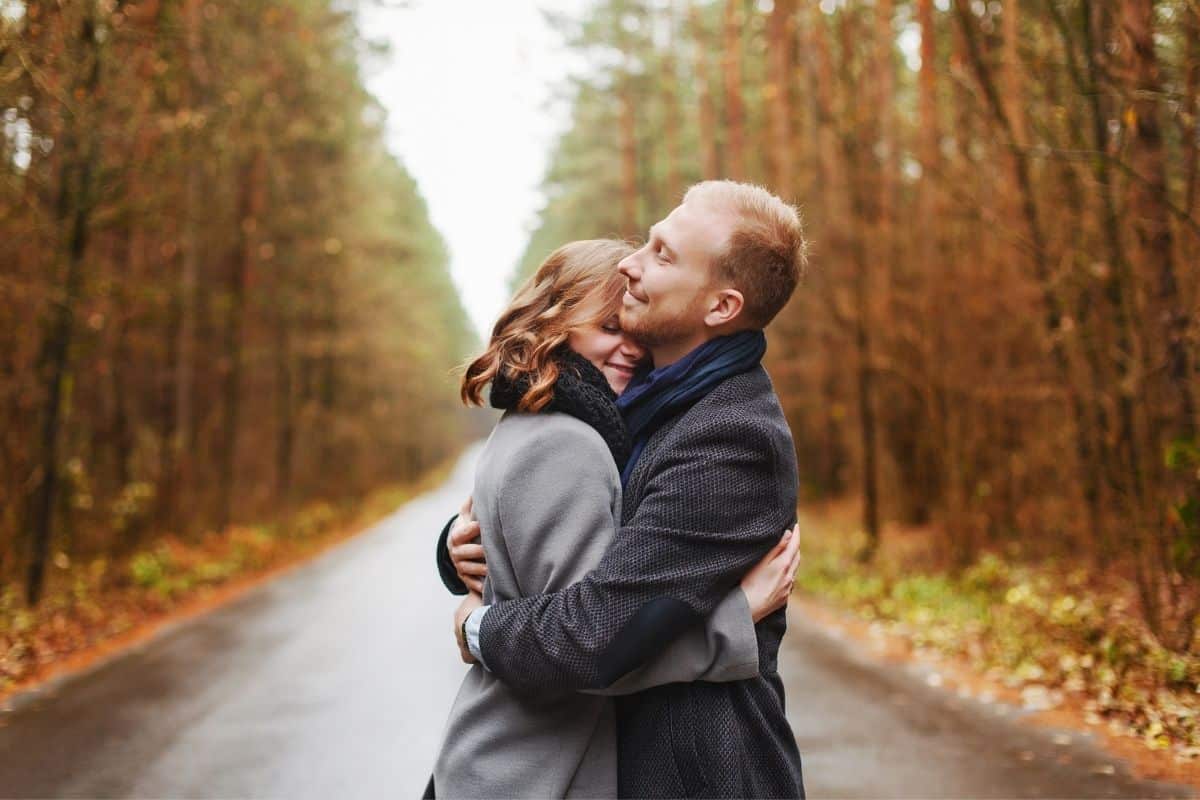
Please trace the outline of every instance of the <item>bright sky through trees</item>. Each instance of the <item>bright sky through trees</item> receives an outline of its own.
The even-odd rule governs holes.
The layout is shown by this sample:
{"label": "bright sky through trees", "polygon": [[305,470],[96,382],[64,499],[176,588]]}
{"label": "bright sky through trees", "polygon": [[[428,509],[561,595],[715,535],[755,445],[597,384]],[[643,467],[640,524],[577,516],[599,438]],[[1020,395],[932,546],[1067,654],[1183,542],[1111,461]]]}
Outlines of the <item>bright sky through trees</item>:
{"label": "bright sky through trees", "polygon": [[547,156],[567,120],[561,103],[551,104],[552,92],[572,62],[560,37],[546,23],[542,9],[575,14],[586,5],[582,0],[508,0],[502,3],[485,0],[419,0],[404,7],[373,6],[364,10],[364,32],[370,39],[391,45],[390,57],[368,66],[368,86],[389,112],[389,145],[413,174],[430,207],[432,221],[446,239],[451,253],[451,270],[472,321],[482,334],[488,330],[509,294],[508,279],[528,240],[528,231],[543,200],[539,188]]}

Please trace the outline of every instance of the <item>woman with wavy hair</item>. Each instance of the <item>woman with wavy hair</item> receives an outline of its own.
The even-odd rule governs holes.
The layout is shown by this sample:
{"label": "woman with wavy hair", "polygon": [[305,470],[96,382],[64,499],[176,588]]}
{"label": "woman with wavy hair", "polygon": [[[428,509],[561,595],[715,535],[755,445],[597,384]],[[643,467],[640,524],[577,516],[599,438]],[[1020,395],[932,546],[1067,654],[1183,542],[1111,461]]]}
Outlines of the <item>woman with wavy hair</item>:
{"label": "woman with wavy hair", "polygon": [[[634,249],[619,241],[591,240],[570,243],[553,252],[518,292],[494,326],[486,351],[467,366],[460,391],[465,404],[481,405],[488,385],[490,405],[505,410],[480,455],[473,492],[473,509],[481,528],[487,578],[456,574],[446,552],[446,530],[438,546],[442,577],[453,592],[466,593],[465,577],[488,603],[559,590],[575,583],[599,563],[622,518],[620,472],[630,454],[630,439],[614,401],[646,359],[646,351],[621,331],[618,315],[625,284],[616,264]],[[472,665],[454,702],[426,796],[457,797],[617,797],[615,715],[610,697],[672,682],[741,680],[757,673],[759,655],[754,623],[783,604],[790,586],[792,552],[786,537],[726,598],[701,629],[692,630],[672,643],[657,659],[593,694],[568,693],[555,698],[521,696],[500,682],[481,664]]]}

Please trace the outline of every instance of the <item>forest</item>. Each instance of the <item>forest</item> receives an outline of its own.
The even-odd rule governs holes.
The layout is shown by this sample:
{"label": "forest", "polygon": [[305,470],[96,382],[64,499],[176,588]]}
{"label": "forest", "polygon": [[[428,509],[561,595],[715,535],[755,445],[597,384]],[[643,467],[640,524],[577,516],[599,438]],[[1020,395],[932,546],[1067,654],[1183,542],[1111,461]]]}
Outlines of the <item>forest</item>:
{"label": "forest", "polygon": [[674,206],[689,183],[714,176],[761,183],[802,208],[812,246],[811,269],[790,305],[769,329],[768,365],[795,434],[805,503],[847,496],[861,500],[859,562],[870,563],[889,524],[926,526],[936,532],[938,554],[948,569],[964,569],[989,553],[1018,562],[1068,561],[1094,578],[1121,577],[1136,586],[1136,612],[1164,648],[1195,653],[1200,594],[1200,442],[1197,438],[1200,228],[1197,183],[1200,5],[1193,0],[821,0],[605,1],[581,18],[559,15],[555,22],[587,66],[563,85],[572,113],[543,184],[547,200],[522,263],[524,274],[564,239],[611,235],[637,237]]}
{"label": "forest", "polygon": [[[451,372],[476,342],[447,270],[447,252],[410,174],[385,147],[385,111],[364,89],[362,63],[373,56],[349,4],[328,0],[279,3],[193,0],[9,1],[0,2],[0,521],[0,574],[5,606],[36,603],[57,575],[70,586],[70,564],[92,564],[95,573],[169,534],[186,543],[239,524],[283,522],[314,502],[350,502],[381,486],[411,481],[456,452],[467,437]],[[132,565],[135,582],[153,583],[165,566],[150,555]]]}

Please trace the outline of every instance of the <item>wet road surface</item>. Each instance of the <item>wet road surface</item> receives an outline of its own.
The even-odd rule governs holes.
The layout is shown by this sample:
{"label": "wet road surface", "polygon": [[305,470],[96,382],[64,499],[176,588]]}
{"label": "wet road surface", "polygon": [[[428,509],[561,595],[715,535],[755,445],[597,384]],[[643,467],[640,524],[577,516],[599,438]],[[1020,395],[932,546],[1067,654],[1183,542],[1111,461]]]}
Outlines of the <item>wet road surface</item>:
{"label": "wet road surface", "polygon": [[[465,669],[452,642],[451,614],[458,601],[444,591],[432,565],[433,538],[470,490],[476,450],[471,450],[442,487],[413,501],[363,535],[205,617],[184,623],[93,670],[15,699],[0,715],[0,797],[418,797],[425,784],[449,707]],[[857,798],[1058,797],[1182,797],[1187,789],[1135,781],[1113,760],[1073,737],[1017,723],[1015,715],[929,687],[919,667],[887,666],[793,614],[779,665],[787,683],[789,716],[803,756],[807,796]]]}

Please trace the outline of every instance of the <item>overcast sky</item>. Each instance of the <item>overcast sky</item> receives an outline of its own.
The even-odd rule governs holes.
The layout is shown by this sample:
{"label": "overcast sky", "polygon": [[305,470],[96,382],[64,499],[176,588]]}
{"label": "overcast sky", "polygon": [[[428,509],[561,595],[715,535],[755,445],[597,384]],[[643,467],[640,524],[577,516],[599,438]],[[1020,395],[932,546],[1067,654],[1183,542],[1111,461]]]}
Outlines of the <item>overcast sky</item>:
{"label": "overcast sky", "polygon": [[389,59],[367,66],[368,87],[389,111],[389,146],[413,174],[429,206],[432,220],[447,242],[451,253],[451,270],[468,313],[481,334],[489,329],[508,297],[507,282],[526,242],[542,200],[538,189],[551,148],[566,122],[566,109],[559,105],[549,109],[552,90],[566,73],[571,60],[558,36],[544,21],[541,9],[578,12],[588,0],[413,0],[405,5],[393,1],[364,12],[364,33],[372,40],[389,42],[392,51]]}

